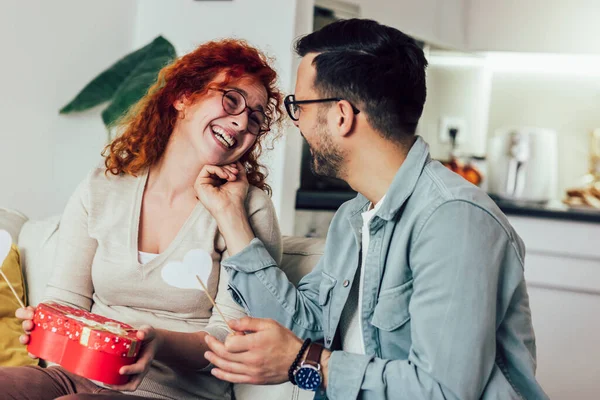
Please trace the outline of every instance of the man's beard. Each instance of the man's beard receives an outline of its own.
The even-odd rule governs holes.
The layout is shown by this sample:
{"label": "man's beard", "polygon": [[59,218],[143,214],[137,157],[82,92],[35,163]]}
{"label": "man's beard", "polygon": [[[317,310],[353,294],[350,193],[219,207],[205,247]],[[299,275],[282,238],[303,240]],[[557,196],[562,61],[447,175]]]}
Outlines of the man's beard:
{"label": "man's beard", "polygon": [[320,176],[343,179],[342,175],[343,153],[339,148],[332,140],[326,129],[325,122],[318,124],[318,138],[320,146],[320,149],[316,149],[309,144],[311,158],[310,169],[313,174]]}

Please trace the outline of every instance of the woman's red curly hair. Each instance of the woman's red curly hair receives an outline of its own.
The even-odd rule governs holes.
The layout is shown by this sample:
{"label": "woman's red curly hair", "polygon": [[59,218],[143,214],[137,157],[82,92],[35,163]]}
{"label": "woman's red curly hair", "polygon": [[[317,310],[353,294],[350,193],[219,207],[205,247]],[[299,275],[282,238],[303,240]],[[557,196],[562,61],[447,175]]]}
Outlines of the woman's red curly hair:
{"label": "woman's red curly hair", "polygon": [[[147,93],[117,124],[117,129],[120,133],[104,150],[106,171],[115,175],[126,174],[135,176],[141,171],[157,162],[163,154],[178,117],[177,111],[172,104],[183,95],[193,101],[207,92],[212,81],[221,73],[225,72],[225,79],[219,86],[224,87],[243,78],[252,78],[263,84],[267,92],[268,104],[265,111],[269,130],[275,124],[279,125],[282,117],[281,107],[282,95],[276,86],[277,74],[269,65],[269,59],[261,52],[244,41],[235,39],[228,39],[201,44],[195,51],[183,56],[161,70],[155,84],[151,86]],[[246,168],[249,183],[269,193],[272,191],[265,181],[267,173],[265,167],[257,161],[263,150],[262,146],[266,132],[259,136],[253,146],[239,160]]]}

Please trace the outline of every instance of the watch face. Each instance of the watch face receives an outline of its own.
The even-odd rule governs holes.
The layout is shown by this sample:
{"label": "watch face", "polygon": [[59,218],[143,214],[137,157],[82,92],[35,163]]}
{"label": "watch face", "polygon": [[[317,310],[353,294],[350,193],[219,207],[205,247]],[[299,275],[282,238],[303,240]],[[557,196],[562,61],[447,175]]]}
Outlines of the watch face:
{"label": "watch face", "polygon": [[321,374],[318,369],[311,365],[304,365],[296,372],[295,376],[295,380],[297,384],[301,389],[315,391],[320,387],[321,383]]}

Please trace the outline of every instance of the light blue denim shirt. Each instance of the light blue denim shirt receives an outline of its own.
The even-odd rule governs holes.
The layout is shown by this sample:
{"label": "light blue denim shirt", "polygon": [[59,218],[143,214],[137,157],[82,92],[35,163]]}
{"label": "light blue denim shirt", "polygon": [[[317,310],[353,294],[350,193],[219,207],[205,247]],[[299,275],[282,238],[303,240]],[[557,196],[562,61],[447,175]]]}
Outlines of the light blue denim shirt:
{"label": "light blue denim shirt", "polygon": [[340,318],[360,262],[362,214],[370,203],[362,194],[343,205],[335,215],[327,236],[325,252],[315,269],[294,287],[269,255],[262,243],[256,238],[241,252],[223,262],[230,275],[230,289],[234,298],[253,316],[277,320],[302,338],[323,339],[326,348],[333,350],[329,363],[329,381],[326,391],[317,392],[317,398],[348,399],[547,399],[534,375],[536,366],[535,341],[523,270],[525,250],[523,243],[493,201],[482,191],[430,158],[427,144],[418,137],[370,224],[370,242],[366,258],[361,313],[361,325],[366,355],[338,351],[337,332]]}

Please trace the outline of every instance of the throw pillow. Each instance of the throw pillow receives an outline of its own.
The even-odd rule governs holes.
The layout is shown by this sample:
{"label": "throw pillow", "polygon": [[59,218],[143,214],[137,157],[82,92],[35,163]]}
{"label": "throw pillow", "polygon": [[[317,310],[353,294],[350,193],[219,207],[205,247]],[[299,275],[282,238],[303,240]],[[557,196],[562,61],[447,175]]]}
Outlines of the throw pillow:
{"label": "throw pillow", "polygon": [[[0,366],[16,366],[37,365],[38,361],[29,357],[26,347],[19,342],[19,337],[22,333],[21,321],[15,317],[15,312],[20,306],[5,280],[0,275]],[[2,270],[22,300],[26,305],[26,294],[23,276],[20,264],[20,257],[17,247],[13,244],[9,253],[2,266]]]}

